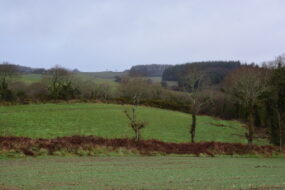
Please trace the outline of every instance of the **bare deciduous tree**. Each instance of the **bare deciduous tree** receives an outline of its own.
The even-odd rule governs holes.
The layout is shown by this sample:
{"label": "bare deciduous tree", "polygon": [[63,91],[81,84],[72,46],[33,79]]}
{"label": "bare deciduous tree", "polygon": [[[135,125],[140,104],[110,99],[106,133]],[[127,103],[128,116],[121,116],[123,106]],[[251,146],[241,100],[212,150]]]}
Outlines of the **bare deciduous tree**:
{"label": "bare deciduous tree", "polygon": [[234,71],[226,78],[225,83],[227,87],[227,91],[231,96],[235,102],[242,106],[246,112],[248,116],[247,118],[248,122],[248,131],[245,135],[248,141],[248,144],[251,146],[253,142],[254,130],[254,108],[258,103],[262,94],[268,90],[268,74],[266,69],[264,69],[252,66],[244,66]]}
{"label": "bare deciduous tree", "polygon": [[131,128],[132,128],[135,133],[135,138],[134,136],[135,141],[139,142],[141,139],[141,129],[145,128],[146,122],[139,121],[137,118],[137,106],[139,103],[139,95],[135,95],[133,98],[133,105],[131,111],[131,113],[126,110],[124,112],[128,119],[129,119]]}
{"label": "bare deciduous tree", "polygon": [[192,67],[188,67],[188,69],[186,72],[187,74],[185,75],[183,80],[184,82],[183,87],[184,85],[184,90],[189,92],[190,106],[190,112],[192,116],[192,123],[190,129],[191,138],[191,142],[194,143],[195,141],[196,130],[197,120],[197,115],[202,107],[204,105],[207,103],[208,97],[200,93],[202,89],[206,82],[206,77],[204,72],[200,69],[193,66]]}
{"label": "bare deciduous tree", "polygon": [[98,85],[97,84],[96,93],[97,91],[97,96],[106,101],[109,97],[110,99],[111,93],[112,95],[112,90],[110,85],[106,83],[102,83]]}
{"label": "bare deciduous tree", "polygon": [[209,97],[204,94],[198,93],[193,93],[193,91],[190,95],[190,100],[191,104],[190,106],[190,110],[192,117],[192,122],[190,131],[191,137],[191,142],[194,143],[195,141],[196,132],[197,118],[197,113],[198,115],[200,111],[203,106],[208,103],[209,99]]}

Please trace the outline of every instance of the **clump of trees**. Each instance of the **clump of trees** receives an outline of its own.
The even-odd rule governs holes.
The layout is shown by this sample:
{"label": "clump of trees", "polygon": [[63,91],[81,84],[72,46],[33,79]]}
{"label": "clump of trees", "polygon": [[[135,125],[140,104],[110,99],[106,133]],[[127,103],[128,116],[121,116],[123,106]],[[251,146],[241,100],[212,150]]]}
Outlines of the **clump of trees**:
{"label": "clump of trees", "polygon": [[251,66],[243,66],[238,69],[232,72],[227,78],[225,82],[227,86],[226,87],[227,93],[229,93],[233,101],[240,106],[247,117],[246,121],[248,122],[248,131],[245,135],[248,140],[248,144],[252,146],[254,134],[254,108],[260,104],[262,97],[269,89],[268,78],[269,80],[269,74],[267,70],[262,68]]}
{"label": "clump of trees", "polygon": [[66,99],[64,100],[75,98],[78,93],[79,95],[79,91],[78,89],[74,84],[73,80],[74,80],[72,73],[68,70],[64,68],[57,66],[53,68],[52,67],[49,71],[48,69],[46,77],[48,88],[49,93],[48,96],[52,99]]}
{"label": "clump of trees", "polygon": [[269,80],[270,88],[268,92],[264,98],[263,102],[265,106],[265,110],[266,114],[265,113],[266,119],[265,120],[266,124],[270,130],[271,142],[276,145],[280,145],[280,149],[283,146],[285,138],[285,59],[282,57],[278,57],[271,65],[269,68],[271,72],[271,74]]}
{"label": "clump of trees", "polygon": [[14,99],[12,91],[9,88],[9,83],[11,79],[17,75],[17,67],[14,65],[7,62],[4,62],[4,63],[0,65],[0,100],[8,101],[12,101]]}
{"label": "clump of trees", "polygon": [[162,91],[165,90],[158,84],[154,84],[151,80],[137,77],[131,78],[133,77],[127,77],[129,78],[124,78],[124,79],[120,84],[118,90],[119,96],[121,96],[121,97],[129,100],[132,101],[132,98],[139,93],[142,100],[149,99],[160,99],[162,95]]}

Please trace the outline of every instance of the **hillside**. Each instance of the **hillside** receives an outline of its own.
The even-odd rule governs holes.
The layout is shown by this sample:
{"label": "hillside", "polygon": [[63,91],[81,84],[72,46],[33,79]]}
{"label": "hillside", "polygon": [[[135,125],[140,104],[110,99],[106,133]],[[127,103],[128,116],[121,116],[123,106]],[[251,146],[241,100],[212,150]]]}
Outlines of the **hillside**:
{"label": "hillside", "polygon": [[[118,72],[115,75],[115,72],[92,72],[88,73],[80,72],[79,73],[75,73],[74,76],[84,81],[92,81],[96,83],[106,83],[112,85],[110,86],[114,86],[118,84],[115,81],[115,76],[120,76],[123,74]],[[22,74],[15,79],[13,80],[17,81],[21,81],[28,84],[36,82],[40,82],[42,80],[43,76],[42,74],[34,74],[30,73],[28,74]],[[116,75],[117,74],[119,75]]]}
{"label": "hillside", "polygon": [[[111,86],[117,86],[118,84],[119,83],[115,82],[117,76],[120,77],[128,74],[124,72],[77,72],[79,73],[74,73],[74,76],[84,81],[92,81],[99,84],[103,83],[108,84]],[[40,82],[44,75],[40,74],[25,73],[18,76],[14,81],[21,81],[27,84],[30,84],[36,82]],[[161,81],[161,77],[142,77],[140,78],[150,79],[155,83],[160,83]],[[175,84],[171,81],[169,81],[169,84]]]}
{"label": "hillside", "polygon": [[[52,138],[60,136],[83,135],[94,135],[109,138],[132,137],[133,132],[128,125],[128,121],[123,111],[130,108],[130,106],[106,104],[40,104],[36,105],[21,105],[5,107],[0,108],[1,117],[0,122],[1,127],[0,132],[2,136],[24,136],[34,138]],[[148,124],[142,132],[143,139],[155,139],[167,142],[190,142],[189,127],[191,120],[190,115],[184,113],[147,107],[138,107],[138,117],[142,120],[147,122]],[[241,123],[234,121],[225,121],[206,116],[198,116],[197,141],[239,142],[243,143],[247,142],[244,136],[245,128],[242,127]],[[259,140],[257,144],[265,144],[265,140]]]}
{"label": "hillside", "polygon": [[[72,70],[67,69],[74,77],[83,81],[90,81],[94,82],[98,84],[103,84],[101,83],[107,84],[115,88],[118,84],[116,81],[118,77],[129,76],[136,75],[132,74],[130,70],[126,70],[121,72],[108,71],[96,72],[82,72],[76,69]],[[0,66],[3,64],[7,64],[13,66],[16,72],[16,75],[12,77],[12,82],[19,82],[17,81],[23,82],[26,84],[30,84],[34,83],[39,82],[44,78],[44,76],[48,74],[48,70],[43,68],[35,68],[24,66],[12,64],[4,62],[4,63],[0,64]],[[155,72],[155,73],[159,72],[159,74],[149,75],[145,74],[139,75],[141,78],[148,79],[155,83],[160,83],[162,80],[162,76],[161,78],[162,73],[166,68],[171,67],[168,65],[140,65],[136,66],[133,66],[131,70],[135,70],[138,66],[138,70],[147,68],[147,72]],[[174,82],[168,81],[168,82],[171,86],[175,84]]]}

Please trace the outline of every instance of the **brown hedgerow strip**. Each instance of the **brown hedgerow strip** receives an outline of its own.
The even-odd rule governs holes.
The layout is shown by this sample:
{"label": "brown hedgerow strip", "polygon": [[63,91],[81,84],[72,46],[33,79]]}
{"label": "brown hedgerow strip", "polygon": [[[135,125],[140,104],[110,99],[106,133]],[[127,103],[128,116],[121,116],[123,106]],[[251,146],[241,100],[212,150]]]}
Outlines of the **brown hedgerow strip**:
{"label": "brown hedgerow strip", "polygon": [[259,146],[255,145],[250,148],[245,144],[235,143],[209,142],[187,143],[168,143],[156,140],[141,140],[139,143],[131,139],[124,138],[106,139],[101,137],[91,136],[80,136],[60,137],[53,139],[34,139],[23,137],[18,137],[12,136],[8,137],[0,136],[0,150],[13,150],[24,153],[25,155],[32,156],[37,155],[37,150],[46,149],[51,156],[56,151],[64,150],[75,154],[79,149],[82,150],[88,151],[100,146],[108,147],[114,150],[121,148],[136,150],[141,154],[148,155],[155,153],[170,154],[190,154],[199,156],[201,154],[205,154],[211,156],[218,154],[228,155],[232,155],[236,154],[240,155],[249,154],[260,154],[269,156],[279,152],[279,148],[272,146]]}

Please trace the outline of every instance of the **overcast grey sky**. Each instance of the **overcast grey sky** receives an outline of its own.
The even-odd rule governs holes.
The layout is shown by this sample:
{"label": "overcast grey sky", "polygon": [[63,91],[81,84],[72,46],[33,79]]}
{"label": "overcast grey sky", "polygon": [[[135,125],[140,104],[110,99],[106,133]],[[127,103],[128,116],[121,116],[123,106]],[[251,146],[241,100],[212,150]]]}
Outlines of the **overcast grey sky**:
{"label": "overcast grey sky", "polygon": [[76,68],[85,71],[124,70],[135,64],[149,64],[153,63],[166,64],[175,64],[194,61],[219,60],[238,60],[250,62],[259,62],[273,59],[278,55],[285,52],[285,0],[0,0],[0,62],[7,61],[17,64],[35,67],[43,67],[48,68],[58,64],[71,69]]}

